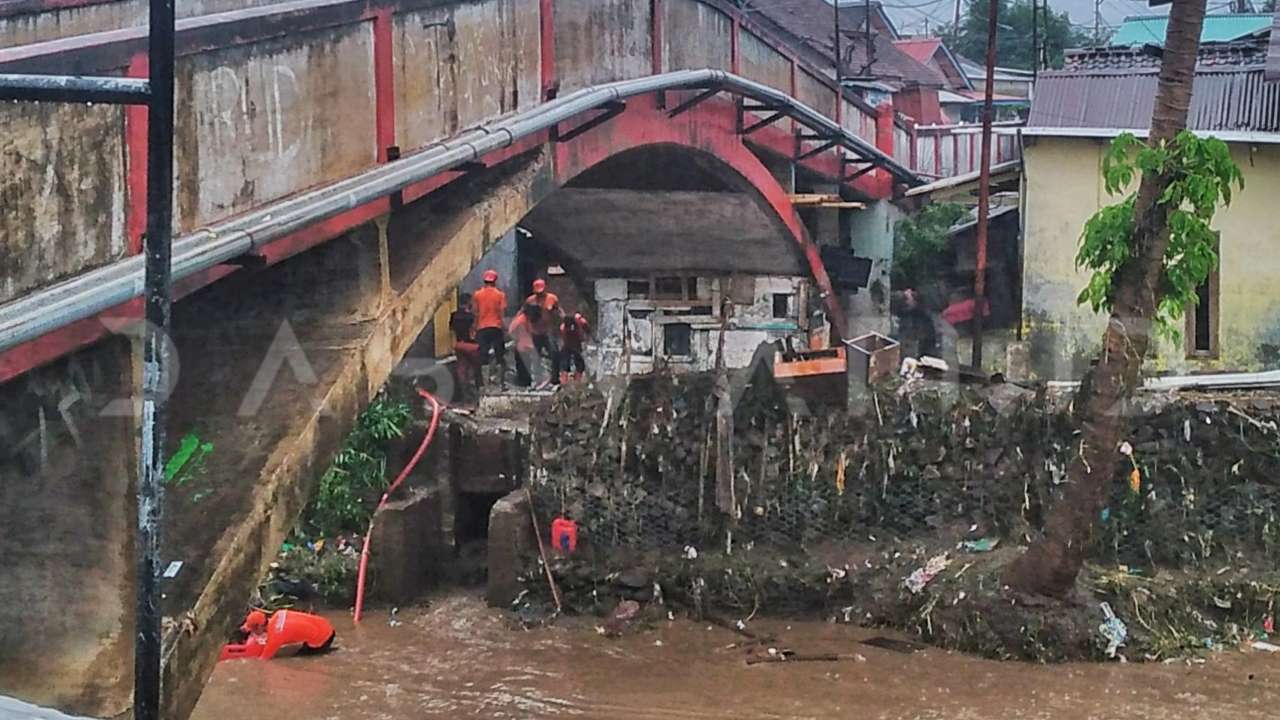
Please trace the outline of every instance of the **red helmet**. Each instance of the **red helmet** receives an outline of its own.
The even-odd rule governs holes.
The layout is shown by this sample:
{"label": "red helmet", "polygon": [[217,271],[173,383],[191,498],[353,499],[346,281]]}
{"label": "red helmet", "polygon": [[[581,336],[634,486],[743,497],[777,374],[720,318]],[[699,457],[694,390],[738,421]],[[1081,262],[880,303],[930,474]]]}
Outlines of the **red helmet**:
{"label": "red helmet", "polygon": [[267,616],[262,610],[253,610],[248,615],[244,623],[241,627],[241,632],[250,633],[265,629],[267,622]]}
{"label": "red helmet", "polygon": [[491,269],[487,270],[483,273],[483,281],[486,283],[496,283],[498,279],[498,274],[496,270]]}
{"label": "red helmet", "polygon": [[534,280],[532,284],[532,289],[534,293],[540,293],[546,290],[546,281],[540,278]]}

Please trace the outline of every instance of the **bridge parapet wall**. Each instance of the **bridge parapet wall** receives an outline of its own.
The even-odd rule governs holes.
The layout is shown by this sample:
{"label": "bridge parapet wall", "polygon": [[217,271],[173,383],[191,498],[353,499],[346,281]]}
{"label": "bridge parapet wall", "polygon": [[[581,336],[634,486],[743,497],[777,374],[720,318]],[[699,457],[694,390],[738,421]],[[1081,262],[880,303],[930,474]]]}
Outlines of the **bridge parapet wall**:
{"label": "bridge parapet wall", "polygon": [[[178,231],[185,233],[374,167],[396,150],[406,155],[499,118],[532,109],[552,93],[678,69],[712,67],[737,73],[787,92],[873,144],[876,137],[876,112],[852,95],[840,96],[828,70],[816,68],[723,0],[298,0],[270,3],[259,0],[196,0],[183,11],[226,10],[179,20],[175,204]],[[7,138],[0,140],[0,193],[7,211],[0,218],[0,304],[140,251],[145,218],[145,110],[118,108],[4,104],[0,111]],[[44,42],[0,48],[0,71],[145,76],[145,33],[134,0],[0,0],[0,36],[21,19],[42,29],[29,35]],[[84,35],[65,35],[70,28],[103,28],[111,23],[124,26]],[[16,373],[0,362],[0,382]],[[328,239],[349,227],[321,229]],[[366,208],[364,219],[386,211]]]}

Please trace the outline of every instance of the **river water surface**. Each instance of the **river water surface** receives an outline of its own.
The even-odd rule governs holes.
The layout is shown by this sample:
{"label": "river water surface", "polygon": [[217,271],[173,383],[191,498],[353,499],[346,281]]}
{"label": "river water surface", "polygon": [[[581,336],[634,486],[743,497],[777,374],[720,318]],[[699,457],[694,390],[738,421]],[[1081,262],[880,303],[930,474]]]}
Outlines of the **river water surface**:
{"label": "river water surface", "polygon": [[368,615],[358,629],[344,613],[329,614],[338,631],[338,650],[322,656],[230,661],[219,664],[194,714],[194,720],[379,720],[433,718],[608,718],[646,720],[690,719],[863,718],[903,719],[1274,718],[1280,710],[1280,657],[1263,653],[1224,652],[1201,664],[1081,664],[1045,666],[987,661],[934,649],[908,654],[859,644],[874,633],[858,628],[812,621],[757,621],[751,630],[776,636],[775,645],[808,655],[834,653],[849,657],[838,661],[747,664],[745,649],[726,647],[743,639],[731,631],[681,619],[613,640],[599,634],[589,619],[564,618],[556,626],[523,631],[472,594],[455,593],[398,613],[398,625],[389,624],[386,611]]}

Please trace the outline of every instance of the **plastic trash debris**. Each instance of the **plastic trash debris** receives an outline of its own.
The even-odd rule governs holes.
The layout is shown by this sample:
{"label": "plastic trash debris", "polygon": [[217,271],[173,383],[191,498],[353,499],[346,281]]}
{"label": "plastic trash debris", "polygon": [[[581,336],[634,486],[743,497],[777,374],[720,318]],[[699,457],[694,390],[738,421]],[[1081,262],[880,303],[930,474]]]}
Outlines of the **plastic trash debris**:
{"label": "plastic trash debris", "polygon": [[972,553],[985,553],[994,550],[999,544],[999,538],[981,538],[983,539],[962,542],[960,545],[963,550]]}
{"label": "plastic trash debris", "polygon": [[615,620],[626,621],[632,620],[640,614],[641,607],[638,602],[631,600],[622,600],[615,608],[610,617]]}
{"label": "plastic trash debris", "polygon": [[683,552],[683,558],[686,560],[695,560],[698,556],[698,552],[696,548],[690,545],[685,545]]}
{"label": "plastic trash debris", "polygon": [[917,594],[937,575],[947,568],[951,561],[945,553],[930,559],[923,568],[919,568],[912,572],[910,576],[905,579],[905,585],[913,594]]}
{"label": "plastic trash debris", "polygon": [[171,579],[177,576],[183,565],[183,561],[171,561],[164,571],[162,576],[167,579]]}
{"label": "plastic trash debris", "polygon": [[1276,645],[1265,641],[1256,641],[1251,644],[1252,649],[1273,653],[1276,652],[1280,652],[1280,645]]}
{"label": "plastic trash debris", "polygon": [[1106,650],[1107,655],[1110,659],[1116,657],[1117,650],[1124,645],[1127,638],[1127,627],[1114,613],[1109,603],[1103,602],[1100,606],[1106,620],[1098,628],[1100,633],[1108,643]]}
{"label": "plastic trash debris", "polygon": [[1274,624],[1274,616],[1269,615],[1264,619],[1263,626],[1263,631],[1269,635],[1275,633]]}
{"label": "plastic trash debris", "polygon": [[1140,470],[1136,467],[1130,472],[1129,481],[1130,491],[1135,495],[1140,494],[1142,482]]}
{"label": "plastic trash debris", "polygon": [[393,627],[401,626],[402,622],[398,620],[398,607],[391,608],[388,620],[388,626]]}
{"label": "plastic trash debris", "polygon": [[551,545],[559,552],[564,555],[569,555],[576,551],[578,536],[578,524],[572,520],[562,517],[558,517],[553,520],[551,527]]}

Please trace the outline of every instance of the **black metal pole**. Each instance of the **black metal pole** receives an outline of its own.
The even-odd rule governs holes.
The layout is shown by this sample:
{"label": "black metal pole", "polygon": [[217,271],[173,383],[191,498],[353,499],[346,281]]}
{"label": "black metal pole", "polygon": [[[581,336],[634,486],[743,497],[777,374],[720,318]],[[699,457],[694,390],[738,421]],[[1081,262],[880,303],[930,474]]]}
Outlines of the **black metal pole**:
{"label": "black metal pole", "polygon": [[174,0],[149,0],[149,53],[150,99],[148,107],[147,168],[147,226],[145,242],[145,321],[143,353],[138,500],[138,561],[133,720],[160,720],[162,637],[160,597],[160,540],[169,365],[168,342],[171,308],[171,272],[175,35]]}

